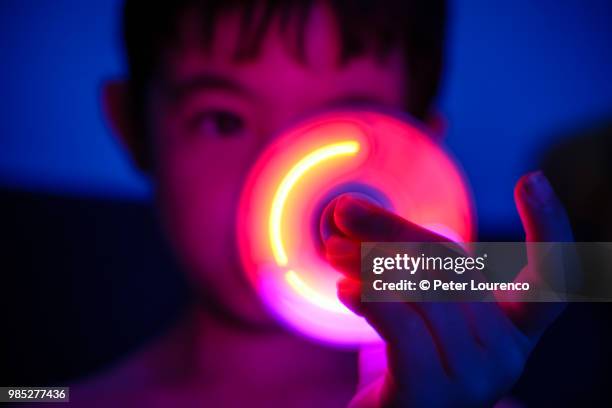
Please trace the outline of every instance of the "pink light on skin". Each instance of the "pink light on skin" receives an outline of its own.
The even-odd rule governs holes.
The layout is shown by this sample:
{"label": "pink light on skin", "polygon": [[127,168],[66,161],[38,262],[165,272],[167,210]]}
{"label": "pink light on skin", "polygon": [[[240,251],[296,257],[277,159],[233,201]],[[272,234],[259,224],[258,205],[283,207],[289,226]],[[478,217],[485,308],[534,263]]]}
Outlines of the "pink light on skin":
{"label": "pink light on skin", "polygon": [[417,126],[385,114],[358,110],[334,112],[315,117],[283,133],[262,153],[252,169],[243,189],[237,216],[237,234],[242,264],[251,283],[271,312],[290,327],[307,336],[331,344],[353,347],[380,342],[380,338],[364,319],[350,312],[336,297],[336,283],[342,275],[323,259],[318,249],[318,219],[321,207],[340,189],[358,185],[382,193],[390,208],[400,216],[455,240],[467,242],[472,241],[474,225],[470,195],[462,174],[448,154]]}

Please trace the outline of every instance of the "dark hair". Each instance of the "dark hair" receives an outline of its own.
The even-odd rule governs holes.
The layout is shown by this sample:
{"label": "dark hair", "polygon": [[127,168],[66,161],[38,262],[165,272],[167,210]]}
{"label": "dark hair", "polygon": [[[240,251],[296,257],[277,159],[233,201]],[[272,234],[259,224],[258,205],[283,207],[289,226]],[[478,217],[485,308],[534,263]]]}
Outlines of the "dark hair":
{"label": "dark hair", "polygon": [[[145,133],[144,111],[146,102],[147,84],[158,65],[163,48],[177,38],[179,21],[187,10],[197,12],[201,22],[203,46],[208,48],[212,41],[214,22],[221,13],[235,10],[241,13],[244,43],[239,44],[235,54],[237,59],[248,59],[256,56],[272,18],[280,16],[281,30],[289,23],[298,24],[295,39],[296,49],[299,55],[303,50],[305,24],[311,7],[318,0],[180,0],[161,2],[146,2],[135,0],[126,0],[123,12],[123,37],[127,56],[132,113],[141,129],[135,130]],[[441,78],[446,19],[446,0],[327,0],[339,23],[341,33],[342,55],[343,62],[366,52],[373,52],[382,57],[393,47],[403,46],[407,66],[410,90],[405,109],[414,116],[421,119],[426,117],[437,94]]]}

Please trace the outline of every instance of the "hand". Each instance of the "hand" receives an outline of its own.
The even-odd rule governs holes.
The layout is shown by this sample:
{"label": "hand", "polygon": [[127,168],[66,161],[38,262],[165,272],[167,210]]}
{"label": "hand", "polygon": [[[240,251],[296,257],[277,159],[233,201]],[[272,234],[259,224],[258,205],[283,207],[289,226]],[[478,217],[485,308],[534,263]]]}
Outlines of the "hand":
{"label": "hand", "polygon": [[[357,314],[363,316],[380,335],[386,344],[387,367],[369,386],[360,390],[350,404],[355,407],[402,406],[491,406],[508,392],[521,375],[528,356],[544,331],[565,307],[562,303],[455,303],[361,302],[359,274],[360,256],[360,242],[417,242],[440,241],[446,239],[366,201],[346,194],[338,198],[327,207],[322,217],[321,228],[327,258],[331,264],[347,276],[338,283],[338,296],[343,303]],[[515,188],[515,200],[526,234],[527,241],[542,241],[553,242],[573,240],[567,216],[548,181],[540,171],[522,177]]]}

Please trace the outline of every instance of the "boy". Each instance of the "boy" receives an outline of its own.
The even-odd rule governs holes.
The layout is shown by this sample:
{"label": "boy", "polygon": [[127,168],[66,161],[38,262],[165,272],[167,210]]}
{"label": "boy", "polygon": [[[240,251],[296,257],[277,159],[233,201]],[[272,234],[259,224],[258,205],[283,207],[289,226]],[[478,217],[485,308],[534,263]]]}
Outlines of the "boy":
{"label": "boy", "polygon": [[[359,282],[348,278],[339,283],[339,297],[349,308],[364,316],[386,341],[389,368],[371,381],[360,377],[356,353],[327,349],[284,330],[269,316],[247,284],[239,267],[234,234],[235,207],[248,168],[277,131],[313,111],[344,104],[366,103],[406,111],[430,127],[434,135],[442,132],[433,104],[439,84],[442,62],[445,13],[444,1],[228,1],[196,0],[157,5],[126,1],[124,30],[130,78],[105,85],[104,100],[109,120],[139,168],[151,177],[167,233],[196,291],[196,301],[190,313],[171,334],[102,377],[74,389],[71,401],[89,406],[320,406],[490,406],[500,399],[518,379],[528,355],[546,326],[556,317],[563,305],[524,306],[509,310],[498,304],[441,304],[359,303]],[[423,240],[423,235],[397,216],[347,195],[330,204],[324,227],[333,232],[325,241],[328,260],[350,276],[352,267],[341,261],[355,258],[361,241]],[[563,241],[572,239],[565,215],[544,176],[538,172],[523,177],[516,189],[517,203],[529,240]],[[357,392],[358,381],[367,386]]]}

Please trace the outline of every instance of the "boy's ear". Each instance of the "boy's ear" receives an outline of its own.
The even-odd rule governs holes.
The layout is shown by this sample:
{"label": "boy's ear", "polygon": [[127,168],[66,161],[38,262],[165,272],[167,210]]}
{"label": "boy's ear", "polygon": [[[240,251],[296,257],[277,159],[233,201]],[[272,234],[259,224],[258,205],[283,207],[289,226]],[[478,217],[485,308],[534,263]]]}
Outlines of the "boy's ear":
{"label": "boy's ear", "polygon": [[102,86],[102,105],[105,116],[108,123],[121,144],[128,152],[135,166],[141,171],[148,174],[151,170],[150,161],[150,151],[148,147],[149,143],[141,138],[145,137],[137,130],[141,127],[136,126],[135,119],[131,114],[129,107],[129,94],[127,82],[122,80],[106,80]]}
{"label": "boy's ear", "polygon": [[434,137],[436,141],[442,141],[446,136],[447,131],[448,127],[448,123],[445,116],[441,112],[437,110],[431,111],[426,120],[426,124],[428,128]]}

